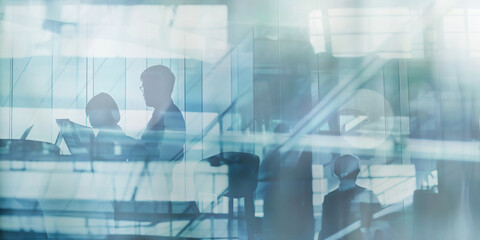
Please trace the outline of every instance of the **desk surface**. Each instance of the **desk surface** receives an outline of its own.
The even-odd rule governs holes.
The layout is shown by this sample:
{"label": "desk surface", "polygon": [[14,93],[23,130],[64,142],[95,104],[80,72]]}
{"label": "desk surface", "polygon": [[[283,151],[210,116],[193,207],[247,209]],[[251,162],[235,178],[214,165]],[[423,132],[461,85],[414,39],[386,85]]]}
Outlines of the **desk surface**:
{"label": "desk surface", "polygon": [[[113,162],[109,161],[77,162],[66,156],[62,156],[64,161],[0,161],[1,178],[9,180],[3,183],[0,193],[0,231],[22,231],[55,234],[94,234],[105,237],[114,234],[134,234],[156,236],[182,236],[208,238],[212,235],[220,237],[229,237],[226,226],[227,210],[227,203],[218,201],[218,197],[227,186],[226,168],[212,168],[208,166],[199,168],[197,163],[174,164],[162,162]],[[212,215],[210,206],[213,201],[216,206]],[[92,165],[96,171],[91,171]],[[215,221],[212,226],[209,221]]]}

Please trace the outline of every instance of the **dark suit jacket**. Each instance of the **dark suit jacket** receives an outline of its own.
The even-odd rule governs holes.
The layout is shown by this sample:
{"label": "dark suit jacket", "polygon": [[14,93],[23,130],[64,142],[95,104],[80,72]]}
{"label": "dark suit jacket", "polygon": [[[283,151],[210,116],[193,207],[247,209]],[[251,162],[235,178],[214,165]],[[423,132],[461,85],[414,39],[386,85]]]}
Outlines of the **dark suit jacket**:
{"label": "dark suit jacket", "polygon": [[184,119],[178,107],[172,102],[163,114],[160,120],[154,124],[148,124],[141,137],[141,141],[145,144],[146,150],[149,154],[151,156],[160,160],[171,161],[178,161],[183,159],[185,140],[185,130],[186,128]]}
{"label": "dark suit jacket", "polygon": [[[319,235],[319,240],[325,239],[343,229],[363,217],[370,218],[373,214],[381,209],[381,205],[373,192],[357,185],[354,188],[343,191],[338,189],[326,195],[323,202],[322,225],[321,231]],[[362,239],[359,229],[347,235],[340,239]],[[364,220],[361,224],[365,224]]]}

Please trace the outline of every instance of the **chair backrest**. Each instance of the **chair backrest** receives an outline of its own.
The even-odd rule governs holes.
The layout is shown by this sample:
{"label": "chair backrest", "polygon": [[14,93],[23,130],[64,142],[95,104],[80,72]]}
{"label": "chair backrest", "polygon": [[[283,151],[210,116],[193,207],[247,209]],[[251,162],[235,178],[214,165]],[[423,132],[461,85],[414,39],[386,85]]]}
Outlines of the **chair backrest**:
{"label": "chair backrest", "polygon": [[204,160],[209,162],[211,166],[219,166],[224,164],[228,166],[228,190],[225,195],[229,197],[238,198],[242,198],[249,194],[255,192],[257,187],[258,182],[258,178],[259,164],[260,160],[258,156],[253,154],[241,152],[223,152],[210,157]]}

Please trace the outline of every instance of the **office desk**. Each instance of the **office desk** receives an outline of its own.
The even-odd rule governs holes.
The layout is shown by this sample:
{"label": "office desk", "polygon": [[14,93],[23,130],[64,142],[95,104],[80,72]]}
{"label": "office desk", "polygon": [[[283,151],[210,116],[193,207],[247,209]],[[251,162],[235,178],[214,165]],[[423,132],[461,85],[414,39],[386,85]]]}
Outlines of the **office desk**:
{"label": "office desk", "polygon": [[[220,195],[226,185],[225,169],[213,168],[201,172],[199,182],[194,183],[193,187],[211,192],[207,194],[192,194],[182,197],[172,196],[170,187],[173,165],[165,162],[123,161],[93,161],[88,158],[68,156],[54,156],[50,159],[9,160],[4,158],[0,160],[0,176],[2,180],[0,195],[0,228],[2,232],[10,234],[29,232],[53,236],[74,237],[88,236],[103,238],[139,235],[160,237],[217,238],[228,238],[226,207],[222,208]],[[215,177],[219,186],[209,185]],[[238,236],[238,232],[234,225],[233,236]],[[194,182],[192,175],[184,178]],[[198,191],[191,188],[184,191]],[[178,166],[189,164],[181,162]],[[203,199],[196,199],[199,195]]]}

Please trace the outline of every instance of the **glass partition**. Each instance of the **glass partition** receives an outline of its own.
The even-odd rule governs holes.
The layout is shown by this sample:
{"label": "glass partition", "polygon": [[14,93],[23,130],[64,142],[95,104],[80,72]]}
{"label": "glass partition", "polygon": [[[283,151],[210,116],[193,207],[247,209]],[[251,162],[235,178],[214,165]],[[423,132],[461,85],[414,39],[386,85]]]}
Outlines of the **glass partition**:
{"label": "glass partition", "polygon": [[480,216],[478,187],[480,120],[477,92],[479,88],[479,10],[474,1],[437,0],[428,2],[326,1],[311,0],[299,3],[283,0],[255,3],[251,1],[45,1],[21,1],[5,0],[0,3],[0,200],[0,238],[91,238],[124,239],[132,238],[255,239],[344,239],[475,239]]}

